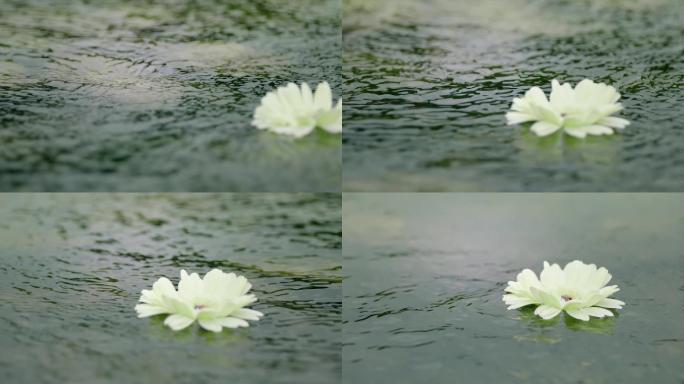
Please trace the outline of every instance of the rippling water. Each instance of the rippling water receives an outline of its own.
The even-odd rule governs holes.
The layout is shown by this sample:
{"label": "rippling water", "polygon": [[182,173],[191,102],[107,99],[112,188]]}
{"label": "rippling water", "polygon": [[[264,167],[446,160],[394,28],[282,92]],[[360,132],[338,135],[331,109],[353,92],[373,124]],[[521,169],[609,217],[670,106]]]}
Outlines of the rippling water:
{"label": "rippling water", "polygon": [[[194,383],[224,381],[243,383],[335,383],[340,381],[341,328],[340,197],[333,195],[240,195],[0,195],[0,359],[0,375],[4,383]],[[175,283],[182,268],[203,273],[215,267],[237,272],[249,278],[259,299],[253,308],[266,314],[264,318],[250,327],[216,334],[199,330],[196,325],[176,334],[162,324],[163,318],[137,319],[134,309],[141,289],[148,288],[160,275],[170,276]]]}
{"label": "rippling water", "polygon": [[[684,357],[684,307],[683,263],[684,197],[675,195],[519,195],[515,194],[395,195],[363,195],[345,195],[343,213],[344,321],[343,378],[348,383],[559,383],[678,383],[684,380],[681,362]],[[614,296],[628,303],[615,317],[584,322],[565,317],[546,322],[534,317],[531,310],[507,311],[501,297],[506,283],[525,267],[540,272],[544,259],[564,265],[575,258],[607,267],[621,290]]]}
{"label": "rippling water", "polygon": [[206,191],[339,191],[341,145],[339,136],[319,132],[300,141],[258,131],[250,126],[253,111],[264,93],[289,81],[314,83],[327,80],[337,92],[340,84],[340,5],[338,0],[259,0],[198,0],[98,1],[74,0],[3,0],[0,7],[0,190]]}
{"label": "rippling water", "polygon": [[[681,0],[478,0],[394,0],[349,0],[345,3],[343,73],[345,85],[344,190],[392,190],[431,191],[454,190],[491,191],[663,191],[684,189],[684,128],[680,118],[684,78],[684,5]],[[552,78],[575,83],[586,77],[618,87],[625,109],[620,115],[633,122],[622,135],[579,140],[558,135],[541,139],[520,127],[506,127],[504,115],[513,98],[536,84],[548,92]]]}

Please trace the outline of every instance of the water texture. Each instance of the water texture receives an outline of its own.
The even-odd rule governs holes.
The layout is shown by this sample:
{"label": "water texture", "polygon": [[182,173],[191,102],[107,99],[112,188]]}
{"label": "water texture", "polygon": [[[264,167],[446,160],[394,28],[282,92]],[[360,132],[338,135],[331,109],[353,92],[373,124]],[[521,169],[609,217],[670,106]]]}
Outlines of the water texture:
{"label": "water texture", "polygon": [[[341,246],[340,197],[335,195],[202,195],[110,195],[12,194],[0,196],[0,381],[4,383],[198,383],[221,382],[250,383],[340,383],[341,350]],[[202,330],[196,325],[176,333],[163,325],[164,316],[138,320],[134,308],[141,290],[149,288],[158,277],[167,276],[177,284],[180,269],[205,273],[215,267],[247,276],[259,301],[250,307],[266,314],[264,318],[248,327],[216,334]]]}
{"label": "water texture", "polygon": [[265,93],[290,81],[314,84],[327,80],[339,94],[341,65],[340,2],[335,0],[230,0],[153,0],[141,1],[111,0],[5,0],[0,3],[0,190],[27,191],[339,191],[341,145],[339,136],[319,132],[299,141],[256,130],[250,125],[254,109]]}
{"label": "water texture", "polygon": [[[343,170],[344,190],[357,191],[684,191],[684,129],[680,115],[684,99],[684,3],[679,0],[409,0],[379,1],[346,0],[344,11],[343,77],[345,90]],[[574,84],[586,78],[616,86],[623,96],[624,111],[619,114],[633,122],[624,133],[610,137],[593,137],[583,140],[555,135],[539,139],[525,127],[507,127],[504,116],[513,98],[538,85],[548,93],[553,78]]]}
{"label": "water texture", "polygon": [[[343,381],[347,383],[538,383],[542,384],[653,383],[674,384],[684,382],[684,371],[681,362],[684,357],[684,254],[684,197],[676,195],[570,195],[490,194],[416,195],[360,194],[344,197],[343,219],[344,311]],[[563,315],[548,322],[534,316],[531,309],[507,311],[501,299],[506,283],[526,267],[540,273],[544,259],[564,265],[575,259],[607,267],[621,291],[613,295],[627,304],[615,317],[584,322]]]}

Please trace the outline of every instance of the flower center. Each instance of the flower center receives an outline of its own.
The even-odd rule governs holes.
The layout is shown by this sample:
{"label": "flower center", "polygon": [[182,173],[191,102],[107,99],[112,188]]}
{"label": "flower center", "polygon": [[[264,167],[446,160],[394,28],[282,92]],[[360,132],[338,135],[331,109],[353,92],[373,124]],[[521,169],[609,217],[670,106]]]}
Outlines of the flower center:
{"label": "flower center", "polygon": [[561,297],[563,301],[568,302],[566,301],[571,301],[573,298],[569,296],[563,295]]}
{"label": "flower center", "polygon": [[194,306],[194,309],[197,310],[201,310],[206,307],[204,306],[206,305],[199,304],[198,304]]}

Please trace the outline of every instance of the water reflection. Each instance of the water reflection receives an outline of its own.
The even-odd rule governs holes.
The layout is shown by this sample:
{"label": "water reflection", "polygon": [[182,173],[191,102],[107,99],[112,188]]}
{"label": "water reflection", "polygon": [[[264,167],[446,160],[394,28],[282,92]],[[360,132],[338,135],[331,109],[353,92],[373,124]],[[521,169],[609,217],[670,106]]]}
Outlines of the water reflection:
{"label": "water reflection", "polygon": [[[569,330],[579,332],[587,332],[597,334],[612,334],[616,320],[619,316],[618,311],[612,311],[615,317],[596,318],[592,317],[589,321],[584,321],[576,319],[564,313],[561,314],[549,320],[545,320],[534,314],[535,308],[530,306],[519,309],[519,314],[515,319],[529,323],[529,331],[546,331],[555,329],[559,326],[563,326]],[[533,338],[541,337],[540,341],[545,342],[548,335],[543,333],[535,336],[516,336],[516,339]],[[561,338],[549,338],[555,342],[563,340]]]}

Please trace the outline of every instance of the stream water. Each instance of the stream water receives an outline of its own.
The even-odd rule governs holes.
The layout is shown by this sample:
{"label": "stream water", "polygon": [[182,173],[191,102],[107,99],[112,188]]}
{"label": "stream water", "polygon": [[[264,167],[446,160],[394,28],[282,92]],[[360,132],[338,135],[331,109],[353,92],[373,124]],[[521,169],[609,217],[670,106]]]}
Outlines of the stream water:
{"label": "stream water", "polygon": [[338,191],[341,171],[341,137],[320,132],[299,141],[259,131],[249,125],[254,111],[264,93],[288,82],[329,82],[338,97],[340,93],[340,2],[336,0],[265,1],[237,0],[148,0],[143,2],[120,0],[2,0],[0,8],[0,191],[258,191],[295,192]]}
{"label": "stream water", "polygon": [[[340,197],[333,195],[110,195],[0,195],[0,376],[2,383],[200,383],[226,381],[241,383],[339,383],[341,358],[341,248]],[[181,268],[204,274],[214,267],[247,276],[259,300],[252,307],[266,315],[249,327],[213,334],[194,326],[177,333],[163,325],[163,316],[139,320],[134,309],[142,291],[163,275],[177,284]]]}
{"label": "stream water", "polygon": [[[344,190],[354,191],[684,191],[684,127],[679,115],[684,101],[684,3],[680,0],[425,0],[351,0],[345,1],[343,71],[345,90],[343,170]],[[578,140],[558,134],[539,139],[525,127],[506,127],[505,115],[513,98],[538,85],[548,93],[553,78],[575,84],[586,77],[613,85],[621,92],[624,111],[618,114],[633,122],[622,134]]]}
{"label": "stream water", "polygon": [[[684,358],[684,256],[684,197],[676,195],[578,195],[490,194],[414,195],[362,194],[355,196],[345,195],[343,205],[344,324],[343,375],[345,383],[537,383],[541,384],[614,383],[681,383],[684,379],[681,362]],[[525,267],[540,273],[544,260],[563,265],[576,259],[606,267],[621,290],[613,296],[627,303],[614,317],[583,322],[563,315],[547,322],[535,317],[531,309],[508,311],[502,301],[503,289]]]}

